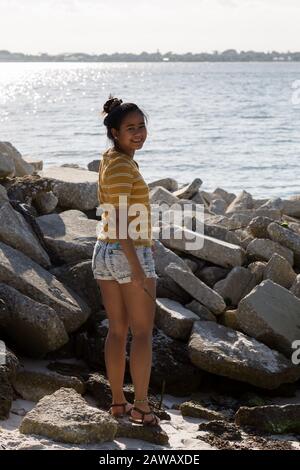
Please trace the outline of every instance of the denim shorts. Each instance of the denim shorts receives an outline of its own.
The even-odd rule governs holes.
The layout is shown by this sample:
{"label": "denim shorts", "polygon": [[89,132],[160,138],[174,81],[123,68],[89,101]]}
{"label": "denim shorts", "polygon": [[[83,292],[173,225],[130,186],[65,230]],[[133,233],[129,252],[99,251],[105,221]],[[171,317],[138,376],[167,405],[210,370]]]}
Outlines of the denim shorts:
{"label": "denim shorts", "polygon": [[[94,248],[92,260],[92,269],[94,278],[102,280],[115,280],[119,283],[126,283],[131,282],[131,268],[127,258],[119,242],[112,243],[102,240],[97,240]],[[137,246],[135,247],[138,258],[147,277],[151,277],[158,278],[158,277],[155,271],[155,264],[151,247],[145,246]]]}

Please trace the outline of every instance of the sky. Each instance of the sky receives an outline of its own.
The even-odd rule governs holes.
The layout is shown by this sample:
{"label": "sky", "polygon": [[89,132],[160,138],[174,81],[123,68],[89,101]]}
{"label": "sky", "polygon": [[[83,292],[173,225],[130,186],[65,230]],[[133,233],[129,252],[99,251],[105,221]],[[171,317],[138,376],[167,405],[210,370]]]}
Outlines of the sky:
{"label": "sky", "polygon": [[277,50],[281,52],[300,51],[299,21],[300,17],[300,0],[0,0],[0,50],[8,50],[12,52],[35,53],[47,52],[51,54],[70,52],[101,53],[126,52],[139,53],[143,51],[154,52],[159,49],[162,54],[170,51],[178,53],[222,51],[226,49],[266,51]]}

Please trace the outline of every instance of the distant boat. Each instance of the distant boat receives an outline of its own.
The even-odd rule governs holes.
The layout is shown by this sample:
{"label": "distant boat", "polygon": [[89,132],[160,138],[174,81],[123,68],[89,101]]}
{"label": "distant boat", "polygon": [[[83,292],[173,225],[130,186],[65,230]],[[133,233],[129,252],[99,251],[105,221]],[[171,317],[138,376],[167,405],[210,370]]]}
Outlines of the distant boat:
{"label": "distant boat", "polygon": [[168,57],[164,57],[163,60],[164,61],[169,61],[169,58]]}

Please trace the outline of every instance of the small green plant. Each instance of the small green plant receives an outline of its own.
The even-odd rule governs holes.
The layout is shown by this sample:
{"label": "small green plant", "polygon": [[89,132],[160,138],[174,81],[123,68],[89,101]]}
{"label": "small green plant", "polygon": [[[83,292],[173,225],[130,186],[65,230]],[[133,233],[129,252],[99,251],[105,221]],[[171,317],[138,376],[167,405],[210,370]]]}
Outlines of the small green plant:
{"label": "small green plant", "polygon": [[288,222],[287,221],[283,221],[280,225],[284,227],[288,227]]}

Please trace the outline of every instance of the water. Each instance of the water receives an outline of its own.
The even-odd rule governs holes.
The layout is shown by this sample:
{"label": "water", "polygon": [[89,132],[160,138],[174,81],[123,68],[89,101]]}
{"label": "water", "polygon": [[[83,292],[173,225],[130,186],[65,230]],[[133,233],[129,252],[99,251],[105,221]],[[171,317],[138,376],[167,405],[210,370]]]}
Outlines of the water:
{"label": "water", "polygon": [[24,155],[43,160],[45,167],[67,163],[76,163],[83,165],[98,157],[110,145],[99,113],[110,92],[126,101],[136,102],[149,116],[148,137],[143,149],[135,153],[135,157],[147,182],[163,177],[174,177],[181,185],[199,176],[203,181],[202,188],[210,192],[218,186],[236,193],[244,189],[250,192],[256,197],[284,197],[300,193],[300,106],[292,86],[300,77],[300,63],[40,63],[0,63],[0,140],[9,141]]}

